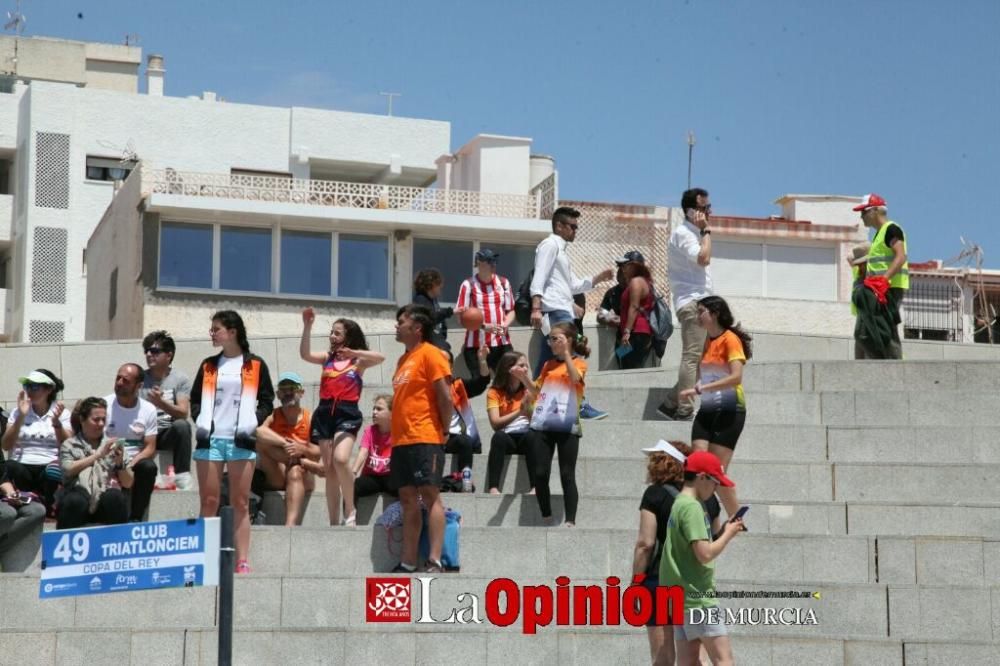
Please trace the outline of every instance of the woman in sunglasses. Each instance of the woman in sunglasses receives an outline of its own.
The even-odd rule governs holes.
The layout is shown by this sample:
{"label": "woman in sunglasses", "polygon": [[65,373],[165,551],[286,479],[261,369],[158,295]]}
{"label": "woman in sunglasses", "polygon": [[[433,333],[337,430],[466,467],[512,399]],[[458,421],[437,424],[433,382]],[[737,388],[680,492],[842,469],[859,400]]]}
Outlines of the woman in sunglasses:
{"label": "woman in sunglasses", "polygon": [[8,427],[0,441],[4,451],[9,452],[6,472],[7,478],[18,491],[35,493],[41,497],[50,515],[53,509],[55,493],[62,479],[62,474],[58,457],[60,444],[71,435],[70,414],[56,398],[64,387],[63,382],[50,370],[38,369],[19,379],[23,389],[19,392],[16,407],[8,419]]}
{"label": "woman in sunglasses", "polygon": [[544,524],[548,526],[553,524],[549,483],[553,456],[558,449],[560,478],[564,496],[565,526],[575,526],[578,495],[575,477],[575,470],[581,432],[579,412],[584,393],[584,379],[587,369],[586,358],[590,353],[586,337],[579,336],[576,326],[570,322],[561,322],[552,325],[547,341],[554,356],[544,364],[535,383],[538,391],[530,422],[529,440],[535,462],[534,485]]}

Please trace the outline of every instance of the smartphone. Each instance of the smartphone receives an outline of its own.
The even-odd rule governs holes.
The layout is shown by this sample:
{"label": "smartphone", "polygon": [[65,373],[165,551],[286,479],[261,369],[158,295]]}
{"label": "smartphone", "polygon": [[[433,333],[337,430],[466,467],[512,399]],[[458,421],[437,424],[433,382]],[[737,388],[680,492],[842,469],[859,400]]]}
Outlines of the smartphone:
{"label": "smartphone", "polygon": [[750,506],[745,505],[740,508],[737,512],[730,520],[731,523],[733,520],[742,519],[749,510]]}

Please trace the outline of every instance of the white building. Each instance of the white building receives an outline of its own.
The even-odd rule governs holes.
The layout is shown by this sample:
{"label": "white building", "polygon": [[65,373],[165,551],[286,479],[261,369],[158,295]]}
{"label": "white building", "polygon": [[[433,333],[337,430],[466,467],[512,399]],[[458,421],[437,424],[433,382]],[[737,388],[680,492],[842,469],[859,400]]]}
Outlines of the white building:
{"label": "white building", "polygon": [[[380,319],[398,303],[410,301],[413,268],[435,265],[444,270],[450,289],[471,272],[472,253],[486,241],[512,266],[523,264],[549,228],[546,218],[556,198],[552,159],[531,159],[529,139],[482,135],[452,154],[449,122],[312,109],[266,107],[224,102],[210,91],[197,98],[165,97],[164,58],[148,56],[145,94],[138,94],[138,48],[7,37],[0,44],[0,60],[17,41],[17,66],[0,89],[0,270],[2,293],[0,332],[10,341],[51,342],[140,334],[144,330],[165,326],[180,335],[204,333],[206,321],[177,314],[233,305],[269,316],[256,323],[288,332],[306,301],[363,319]],[[110,208],[117,181],[125,180],[123,190]]]}

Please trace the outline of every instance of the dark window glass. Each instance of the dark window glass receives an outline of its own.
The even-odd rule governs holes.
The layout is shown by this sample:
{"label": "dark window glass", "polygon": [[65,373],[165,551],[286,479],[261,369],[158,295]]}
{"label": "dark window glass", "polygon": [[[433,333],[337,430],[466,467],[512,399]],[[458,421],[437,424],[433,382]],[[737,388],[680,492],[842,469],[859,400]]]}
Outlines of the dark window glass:
{"label": "dark window glass", "polygon": [[339,238],[338,251],[338,295],[342,297],[376,299],[389,299],[388,266],[388,241],[387,237],[341,234]]}
{"label": "dark window glass", "polygon": [[421,269],[436,268],[443,274],[444,281],[440,302],[451,303],[455,302],[460,284],[474,273],[474,256],[472,241],[452,241],[433,239],[414,239],[413,262],[414,277]]}
{"label": "dark window glass", "polygon": [[280,291],[284,293],[331,296],[331,234],[283,231],[281,238],[281,266]]}
{"label": "dark window glass", "polygon": [[222,227],[220,239],[220,289],[228,290],[270,292],[271,288],[271,229],[265,229]]}
{"label": "dark window glass", "polygon": [[165,223],[161,225],[160,242],[159,278],[158,285],[162,287],[181,287],[212,288],[212,246],[213,230],[211,226],[191,224]]}
{"label": "dark window glass", "polygon": [[517,288],[533,269],[536,245],[521,245],[480,242],[480,248],[492,250],[500,255],[497,266],[497,273],[509,280],[512,290],[516,292]]}

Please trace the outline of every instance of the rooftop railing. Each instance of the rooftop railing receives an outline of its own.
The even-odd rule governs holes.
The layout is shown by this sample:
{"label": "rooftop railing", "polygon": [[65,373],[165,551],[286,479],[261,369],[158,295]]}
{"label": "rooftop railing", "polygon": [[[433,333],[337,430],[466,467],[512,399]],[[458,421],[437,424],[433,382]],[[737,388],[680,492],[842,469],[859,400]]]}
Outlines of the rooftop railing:
{"label": "rooftop railing", "polygon": [[473,191],[292,178],[276,176],[208,173],[142,168],[143,194],[173,194],[187,196],[353,208],[380,209],[512,218],[539,218],[542,196],[539,191],[524,195],[492,193]]}

